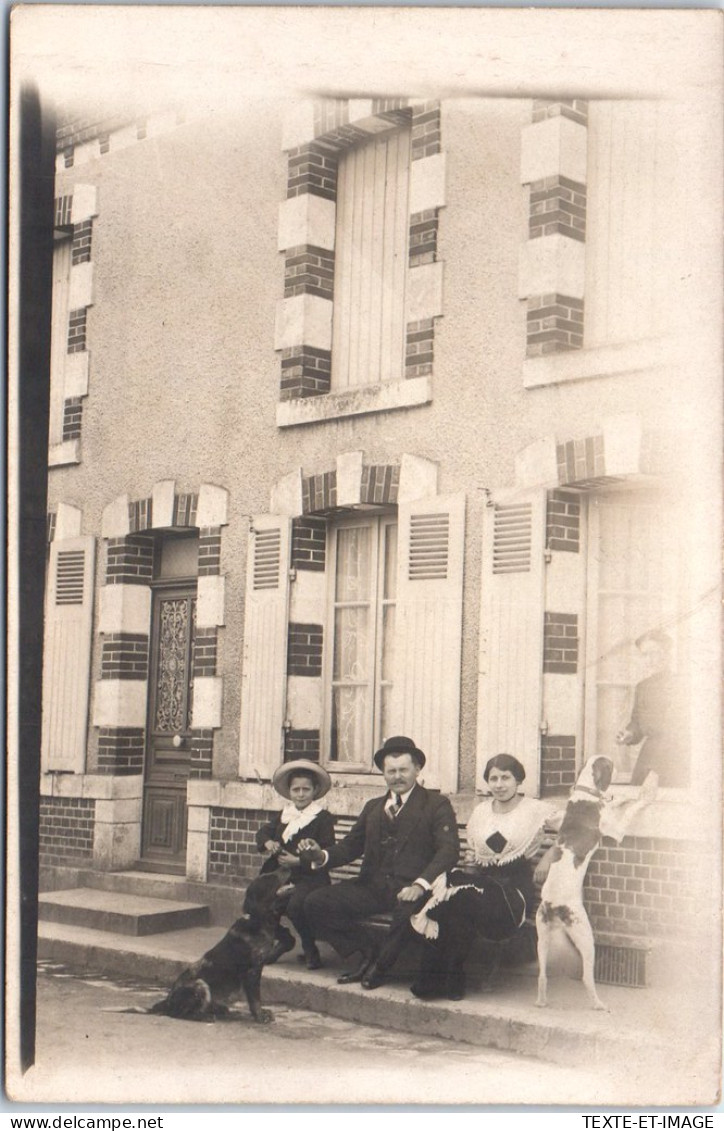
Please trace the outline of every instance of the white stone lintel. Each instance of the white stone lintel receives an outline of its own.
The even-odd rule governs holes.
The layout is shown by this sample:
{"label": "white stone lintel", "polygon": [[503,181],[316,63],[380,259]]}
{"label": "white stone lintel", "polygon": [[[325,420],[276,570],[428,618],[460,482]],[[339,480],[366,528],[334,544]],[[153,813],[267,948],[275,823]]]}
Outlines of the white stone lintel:
{"label": "white stone lintel", "polygon": [[528,184],[553,176],[563,176],[585,185],[587,178],[587,127],[564,116],[556,116],[526,126],[522,134],[521,167],[521,183]]}
{"label": "white stone lintel", "polygon": [[270,513],[291,516],[301,515],[303,509],[302,480],[302,468],[297,468],[282,478],[272,487],[270,502]]}
{"label": "white stone lintel", "polygon": [[220,527],[228,524],[228,502],[229,494],[226,489],[212,484],[202,483],[199,490],[198,497],[196,522],[199,529]]}
{"label": "white stone lintel", "polygon": [[539,486],[546,487],[555,487],[558,483],[557,443],[554,436],[544,436],[515,454],[516,485],[527,488]]}
{"label": "white stone lintel", "polygon": [[93,299],[93,264],[90,260],[76,265],[71,268],[68,304],[68,309],[72,311],[92,305]]}
{"label": "white stone lintel", "polygon": [[128,727],[141,728],[145,726],[147,707],[147,680],[98,680],[95,685],[95,699],[93,715],[93,725],[109,727]]}
{"label": "white stone lintel", "polygon": [[335,247],[336,207],[334,202],[310,193],[306,193],[286,200],[279,207],[278,247],[280,251],[303,245],[310,245],[332,251]]}
{"label": "white stone lintel", "polygon": [[526,298],[530,296],[556,293],[564,296],[583,299],[585,287],[585,244],[560,233],[529,240],[521,248],[519,275],[519,298]]}
{"label": "white stone lintel", "polygon": [[221,726],[222,706],[223,678],[218,676],[210,677],[195,677],[194,682],[193,717],[193,727],[199,729],[216,729]]}
{"label": "white stone lintel", "polygon": [[57,505],[54,541],[58,542],[72,538],[78,538],[81,534],[82,510],[74,505],[62,502]]}
{"label": "white stone lintel", "polygon": [[145,585],[114,584],[100,587],[98,632],[107,634],[120,633],[148,634],[150,630],[151,604],[151,589]]}
{"label": "white stone lintel", "polygon": [[154,528],[166,528],[173,526],[173,519],[175,496],[175,480],[163,480],[154,484],[152,491],[152,511]]}
{"label": "white stone lintel", "polygon": [[398,502],[402,503],[437,495],[438,465],[432,461],[407,453],[402,453],[400,468],[400,480],[398,494]]}
{"label": "white stone lintel", "polygon": [[641,467],[641,450],[643,431],[642,417],[634,413],[624,413],[602,419],[602,426],[604,445],[604,463],[606,475],[621,476],[637,474]]}
{"label": "white stone lintel", "polygon": [[406,299],[406,319],[408,323],[436,317],[443,313],[443,262],[439,261],[414,267],[408,271],[408,277]]}
{"label": "white stone lintel", "polygon": [[218,575],[199,577],[197,583],[197,599],[196,622],[198,628],[212,628],[225,624],[225,577]]}
{"label": "white stone lintel", "polygon": [[104,508],[102,519],[101,531],[104,538],[120,538],[129,534],[130,530],[129,505],[129,496],[125,494],[118,497]]}
{"label": "white stone lintel", "polygon": [[71,223],[75,225],[98,215],[97,194],[97,187],[91,184],[77,183],[73,187],[72,192]]}
{"label": "white stone lintel", "polygon": [[444,153],[437,153],[412,162],[410,172],[410,194],[409,207],[410,215],[443,206],[446,202],[446,159]]}
{"label": "white stone lintel", "polygon": [[325,350],[331,349],[332,341],[332,302],[311,294],[302,294],[279,300],[277,304],[275,332],[275,350],[304,345]]}
{"label": "white stone lintel", "polygon": [[364,451],[356,451],[340,453],[337,457],[336,467],[337,501],[337,506],[352,506],[360,503],[361,499],[362,472]]}
{"label": "white stone lintel", "polygon": [[296,103],[289,108],[284,118],[282,133],[282,150],[287,151],[310,142],[314,139],[314,107],[313,102],[304,100]]}

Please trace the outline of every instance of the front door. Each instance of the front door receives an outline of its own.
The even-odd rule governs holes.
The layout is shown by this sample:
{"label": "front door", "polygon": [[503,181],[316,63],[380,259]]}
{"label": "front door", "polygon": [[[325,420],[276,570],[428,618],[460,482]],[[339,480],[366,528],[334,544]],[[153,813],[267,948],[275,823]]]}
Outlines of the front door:
{"label": "front door", "polygon": [[154,591],[149,682],[149,705],[142,833],[142,863],[150,870],[185,873],[187,821],[186,793],[190,767],[193,683],[193,659],[196,607],[196,583],[159,588]]}

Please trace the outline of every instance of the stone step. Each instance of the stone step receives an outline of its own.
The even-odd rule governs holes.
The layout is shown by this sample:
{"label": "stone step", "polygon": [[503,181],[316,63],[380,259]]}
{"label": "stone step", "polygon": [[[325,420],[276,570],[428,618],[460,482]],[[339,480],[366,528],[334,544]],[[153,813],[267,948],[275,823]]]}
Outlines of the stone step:
{"label": "stone step", "polygon": [[208,906],[192,903],[85,887],[42,893],[39,897],[39,919],[48,921],[79,926],[130,936],[144,936],[208,925],[210,918]]}

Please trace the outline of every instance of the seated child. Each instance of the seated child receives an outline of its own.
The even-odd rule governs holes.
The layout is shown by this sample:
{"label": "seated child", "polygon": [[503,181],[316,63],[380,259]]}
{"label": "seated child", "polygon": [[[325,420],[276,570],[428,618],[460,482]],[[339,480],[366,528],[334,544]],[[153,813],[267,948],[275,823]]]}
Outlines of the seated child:
{"label": "seated child", "polygon": [[[258,850],[269,854],[261,869],[261,874],[276,870],[280,864],[290,868],[292,873],[292,887],[284,913],[298,932],[303,950],[299,960],[305,962],[308,969],[318,969],[321,965],[321,957],[305,917],[303,907],[306,897],[314,888],[331,883],[326,869],[312,871],[310,864],[302,861],[298,856],[297,847],[300,840],[311,837],[324,849],[335,843],[334,818],[318,802],[331,788],[331,779],[322,767],[311,761],[297,760],[282,764],[274,773],[272,783],[276,791],[288,802],[281,811],[255,834]],[[275,962],[283,954],[295,948],[295,938],[289,930],[280,925],[277,931],[275,945],[268,962]]]}

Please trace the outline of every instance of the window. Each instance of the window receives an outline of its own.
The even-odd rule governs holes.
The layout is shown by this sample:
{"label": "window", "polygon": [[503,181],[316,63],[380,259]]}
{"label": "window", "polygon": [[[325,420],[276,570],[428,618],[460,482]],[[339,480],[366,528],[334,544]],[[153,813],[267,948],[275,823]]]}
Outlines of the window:
{"label": "window", "polygon": [[330,617],[332,653],[328,674],[330,712],[327,749],[332,762],[368,769],[373,752],[388,732],[392,681],[397,575],[397,520],[395,515],[379,515],[362,521],[346,522],[331,530],[331,559],[334,564]]}
{"label": "window", "polygon": [[405,288],[409,219],[410,129],[401,129],[344,152],[339,161],[337,190],[335,276],[331,389],[335,391],[403,379],[405,352]]}
{"label": "window", "polygon": [[[585,707],[585,751],[611,757],[616,767],[614,781],[630,781],[643,745],[616,743],[616,735],[626,729],[631,719],[637,685],[652,674],[651,660],[635,644],[642,635],[651,631],[665,634],[672,646],[666,660],[672,673],[671,696],[677,699],[675,712],[669,703],[666,709],[670,727],[676,729],[670,740],[677,748],[682,763],[688,764],[688,733],[686,696],[683,685],[685,634],[678,613],[679,570],[677,544],[681,528],[676,515],[657,498],[623,493],[592,497],[589,504],[588,587]],[[682,784],[686,774],[683,770],[676,783],[661,780],[661,784]]]}
{"label": "window", "polygon": [[56,234],[53,257],[50,388],[49,427],[49,445],[52,447],[63,442],[65,387],[65,372],[68,347],[68,332],[69,298],[72,241],[70,235],[65,235],[59,238]]}

